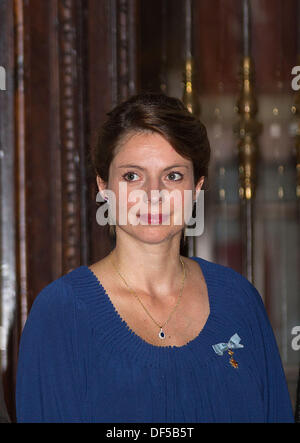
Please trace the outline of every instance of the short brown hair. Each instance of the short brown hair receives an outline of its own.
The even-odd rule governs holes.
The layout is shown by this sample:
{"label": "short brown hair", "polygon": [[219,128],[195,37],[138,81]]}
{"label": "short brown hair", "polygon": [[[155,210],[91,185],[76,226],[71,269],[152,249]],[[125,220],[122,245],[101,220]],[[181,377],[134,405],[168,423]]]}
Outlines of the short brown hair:
{"label": "short brown hair", "polygon": [[204,124],[192,114],[188,110],[178,98],[168,96],[161,93],[143,93],[132,96],[127,100],[117,105],[114,109],[107,113],[108,118],[101,127],[97,142],[92,152],[92,161],[95,173],[107,183],[110,164],[114,157],[114,153],[115,149],[126,135],[132,132],[142,132],[147,131],[156,132],[163,136],[173,147],[180,155],[191,160],[193,164],[195,186],[201,176],[208,178],[208,168],[210,157],[210,145]]}

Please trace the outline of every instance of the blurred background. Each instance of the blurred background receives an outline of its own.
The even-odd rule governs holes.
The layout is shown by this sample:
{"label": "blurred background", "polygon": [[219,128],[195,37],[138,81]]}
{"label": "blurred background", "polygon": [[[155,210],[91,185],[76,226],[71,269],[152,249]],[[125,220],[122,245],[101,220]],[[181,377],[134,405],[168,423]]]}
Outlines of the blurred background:
{"label": "blurred background", "polygon": [[300,259],[299,255],[300,151],[300,92],[292,89],[292,68],[300,64],[300,1],[294,0],[0,0],[0,65],[5,71],[5,89],[0,90],[0,310],[0,365],[6,405],[11,420],[15,421],[15,382],[19,339],[29,311],[36,296],[50,282],[76,267],[98,261],[110,252],[112,246],[106,228],[96,224],[96,181],[89,164],[89,153],[107,111],[133,94],[146,91],[161,92],[180,98],[206,125],[212,149],[212,156],[205,194],[205,227],[202,236],[190,238],[186,252],[233,268],[244,275],[256,286],[264,301],[278,344],[296,417],[300,422],[297,395],[300,355]]}

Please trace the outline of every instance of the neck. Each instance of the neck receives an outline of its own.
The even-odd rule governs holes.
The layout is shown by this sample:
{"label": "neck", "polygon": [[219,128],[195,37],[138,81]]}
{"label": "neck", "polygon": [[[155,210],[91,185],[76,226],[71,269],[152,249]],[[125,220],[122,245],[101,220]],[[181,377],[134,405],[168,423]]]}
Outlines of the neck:
{"label": "neck", "polygon": [[163,242],[158,244],[148,244],[137,240],[127,234],[122,232],[117,237],[116,246],[109,256],[116,266],[118,270],[129,286],[134,290],[155,294],[169,293],[174,289],[178,289],[183,273],[182,265],[180,259],[180,233],[169,240]]}

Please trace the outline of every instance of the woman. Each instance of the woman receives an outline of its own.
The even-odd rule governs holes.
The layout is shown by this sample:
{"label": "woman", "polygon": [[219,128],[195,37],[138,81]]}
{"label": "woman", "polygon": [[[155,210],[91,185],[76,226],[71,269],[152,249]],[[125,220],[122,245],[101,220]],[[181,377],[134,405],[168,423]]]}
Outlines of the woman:
{"label": "woman", "polygon": [[[195,201],[207,174],[210,152],[206,131],[202,123],[189,113],[180,100],[160,94],[147,93],[134,96],[110,112],[100,134],[93,158],[99,192],[110,209],[116,204],[109,217],[111,231],[115,238],[115,247],[105,258],[89,266],[80,266],[46,286],[36,298],[23,332],[20,347],[17,380],[17,415],[20,422],[291,422],[293,415],[283,370],[273,333],[260,296],[252,284],[244,277],[230,268],[196,257],[180,256],[180,246],[186,219],[177,224],[178,216],[183,215],[186,206],[191,213],[185,191],[190,190]],[[132,197],[135,191],[142,191],[144,207],[128,217],[136,202]],[[130,222],[120,223],[120,210],[124,208]],[[182,207],[170,196],[173,190],[181,197]],[[170,212],[165,212],[163,202],[170,202]],[[123,190],[120,186],[126,187],[126,198],[121,198]],[[165,215],[169,216],[168,223],[162,223]]]}

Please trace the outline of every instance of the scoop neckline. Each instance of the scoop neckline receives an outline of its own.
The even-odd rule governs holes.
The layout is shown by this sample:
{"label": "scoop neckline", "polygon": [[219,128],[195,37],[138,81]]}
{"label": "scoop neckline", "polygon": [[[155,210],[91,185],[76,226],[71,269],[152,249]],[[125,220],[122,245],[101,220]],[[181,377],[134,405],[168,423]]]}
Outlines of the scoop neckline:
{"label": "scoop neckline", "polygon": [[104,297],[98,297],[104,303],[106,308],[108,308],[111,315],[111,321],[114,321],[114,326],[119,326],[120,330],[119,331],[123,336],[129,340],[132,339],[135,344],[141,346],[146,351],[148,350],[152,352],[167,353],[178,353],[188,351],[196,346],[201,346],[201,343],[206,344],[204,339],[208,332],[212,332],[210,326],[215,314],[215,301],[212,294],[211,277],[209,272],[208,261],[199,257],[193,256],[188,258],[192,259],[198,263],[202,272],[206,284],[209,303],[209,314],[203,327],[195,337],[183,345],[179,346],[173,345],[161,346],[155,345],[145,340],[133,330],[129,326],[125,320],[121,316],[117,310],[101,282],[92,270],[88,266],[84,266],[87,270],[90,276],[97,284],[97,291],[99,291],[99,295],[104,295]]}

